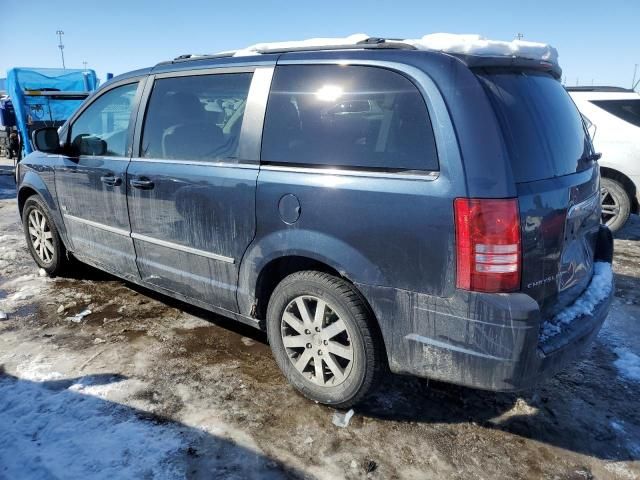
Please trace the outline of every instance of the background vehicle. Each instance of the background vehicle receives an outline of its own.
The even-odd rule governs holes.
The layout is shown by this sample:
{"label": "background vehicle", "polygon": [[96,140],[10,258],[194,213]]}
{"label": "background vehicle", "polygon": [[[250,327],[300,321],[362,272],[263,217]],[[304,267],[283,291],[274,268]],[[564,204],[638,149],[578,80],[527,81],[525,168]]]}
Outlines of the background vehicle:
{"label": "background vehicle", "polygon": [[[402,42],[371,38],[347,45],[262,48],[251,55],[182,58],[120,76],[104,86],[61,127],[38,130],[33,139],[40,150],[19,164],[19,206],[29,249],[38,264],[53,275],[65,267],[66,253],[131,281],[266,330],[276,360],[287,379],[308,398],[344,408],[360,401],[385,369],[491,390],[523,389],[575,358],[598,332],[611,303],[611,234],[600,222],[599,168],[581,117],[560,82],[560,68],[549,60],[549,47],[526,44],[529,53],[539,47],[542,59],[513,57],[513,45],[503,42],[494,57],[420,50],[428,41]],[[574,314],[573,304],[587,294],[592,307]]]}
{"label": "background vehicle", "polygon": [[[32,153],[31,135],[36,129],[44,127],[59,127],[67,120],[89,94],[97,88],[98,81],[94,70],[39,68],[14,68],[7,71],[7,91],[11,104],[11,111],[16,118],[8,118],[4,121],[10,123],[18,130],[22,148],[22,156]],[[5,108],[7,115],[10,110]]]}
{"label": "background vehicle", "polygon": [[615,87],[569,87],[567,89],[582,114],[588,120],[596,151],[603,154],[599,162],[601,167],[602,207],[602,221],[613,231],[619,230],[625,223],[631,213],[639,214],[640,160],[640,95],[632,90]]}

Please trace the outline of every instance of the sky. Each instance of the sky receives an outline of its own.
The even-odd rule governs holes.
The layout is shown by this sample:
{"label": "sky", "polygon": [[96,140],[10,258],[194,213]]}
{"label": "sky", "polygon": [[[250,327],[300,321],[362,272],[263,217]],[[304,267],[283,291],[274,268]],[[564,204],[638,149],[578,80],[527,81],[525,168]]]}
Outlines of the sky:
{"label": "sky", "polygon": [[106,72],[117,74],[143,67],[187,53],[200,54],[244,47],[254,43],[346,35],[357,33],[396,38],[415,38],[435,32],[474,33],[496,40],[512,40],[520,33],[527,40],[549,43],[559,50],[561,66],[566,84],[631,86],[635,64],[640,64],[640,0],[542,0],[532,1],[452,0],[435,2],[426,0],[364,1],[331,0],[294,2],[241,0],[223,2],[199,0],[164,1],[128,0],[84,1],[0,0],[0,77],[4,77],[7,69],[17,66],[61,67],[56,30],[63,30],[64,55],[67,68],[83,68],[84,61],[104,80]]}

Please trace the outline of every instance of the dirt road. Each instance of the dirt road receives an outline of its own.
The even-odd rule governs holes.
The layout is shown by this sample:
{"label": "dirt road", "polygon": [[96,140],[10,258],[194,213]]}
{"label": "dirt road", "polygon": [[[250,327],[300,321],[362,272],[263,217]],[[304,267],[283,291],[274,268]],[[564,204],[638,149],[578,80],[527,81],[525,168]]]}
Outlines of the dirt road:
{"label": "dirt road", "polygon": [[100,477],[105,478],[375,478],[479,478],[640,479],[640,220],[637,216],[617,238],[615,262],[617,297],[605,327],[583,361],[524,395],[486,393],[413,378],[391,377],[369,401],[358,408],[346,429],[332,425],[333,409],[305,401],[286,384],[269,352],[264,335],[217,316],[161,296],[88,268],[67,279],[42,277],[28,255],[19,222],[11,177],[0,175],[0,310],[9,318],[0,321],[0,478]]}

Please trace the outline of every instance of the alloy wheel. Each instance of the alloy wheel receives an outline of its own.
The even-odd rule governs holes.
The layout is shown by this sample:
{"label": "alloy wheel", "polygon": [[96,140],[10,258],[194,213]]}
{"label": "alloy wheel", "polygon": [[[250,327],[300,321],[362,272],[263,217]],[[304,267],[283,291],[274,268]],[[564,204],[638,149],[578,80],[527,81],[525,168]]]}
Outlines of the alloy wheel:
{"label": "alloy wheel", "polygon": [[612,224],[616,219],[620,212],[620,206],[618,201],[614,195],[605,187],[601,187],[601,194],[600,198],[601,202],[601,207],[602,223],[608,226]]}
{"label": "alloy wheel", "polygon": [[319,386],[334,387],[344,382],[348,377],[353,365],[354,355],[354,350],[346,323],[340,317],[332,306],[322,299],[314,296],[305,295],[297,297],[290,302],[285,309],[281,320],[281,337],[289,359],[296,370],[308,380]]}
{"label": "alloy wheel", "polygon": [[35,208],[29,213],[28,220],[28,228],[30,240],[35,251],[39,258],[43,263],[48,264],[53,261],[54,251],[53,236],[46,217],[42,212]]}

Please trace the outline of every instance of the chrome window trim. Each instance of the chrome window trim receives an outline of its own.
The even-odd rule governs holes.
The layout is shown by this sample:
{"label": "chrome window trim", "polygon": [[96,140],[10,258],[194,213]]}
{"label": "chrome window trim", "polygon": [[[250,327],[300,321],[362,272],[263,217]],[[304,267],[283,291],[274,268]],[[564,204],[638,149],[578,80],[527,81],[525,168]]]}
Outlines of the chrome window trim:
{"label": "chrome window trim", "polygon": [[[454,127],[443,98],[437,86],[430,76],[418,68],[413,66],[398,62],[381,60],[357,59],[279,59],[277,65],[328,65],[351,66],[369,66],[383,68],[398,72],[408,77],[418,88],[425,102],[430,118],[435,139],[440,172],[443,176],[449,178],[449,165],[461,165],[461,160],[459,147]],[[393,174],[395,179],[397,174]]]}
{"label": "chrome window trim", "polygon": [[117,234],[123,236],[130,236],[130,231],[126,230],[115,227],[110,226],[97,222],[81,218],[70,214],[64,213],[63,216],[65,218],[73,221],[91,226],[98,229]]}
{"label": "chrome window trim", "polygon": [[222,67],[212,67],[196,69],[180,70],[175,70],[167,72],[154,72],[153,74],[156,79],[160,79],[178,77],[203,75],[222,74],[247,73],[252,73],[259,67],[253,66],[228,66]]}
{"label": "chrome window trim", "polygon": [[393,172],[381,172],[369,170],[354,170],[326,167],[322,165],[315,167],[308,167],[277,165],[262,165],[259,170],[295,173],[316,174],[339,176],[347,176],[360,177],[393,179],[431,181],[436,180],[440,174],[438,171],[426,171],[417,174],[413,173]]}
{"label": "chrome window trim", "polygon": [[259,169],[259,163],[250,163],[242,162],[238,163],[221,161],[203,161],[191,160],[169,159],[159,159],[140,157],[135,157],[130,160],[135,163],[140,162],[169,164],[190,165],[214,167],[227,168],[254,169]]}
{"label": "chrome window trim", "polygon": [[161,246],[172,249],[220,261],[232,264],[236,262],[233,258],[205,251],[163,240],[132,232],[130,236],[134,239]]}

